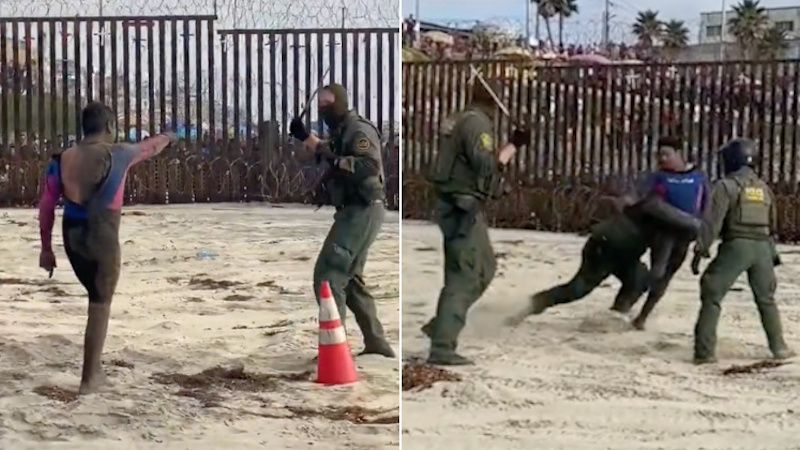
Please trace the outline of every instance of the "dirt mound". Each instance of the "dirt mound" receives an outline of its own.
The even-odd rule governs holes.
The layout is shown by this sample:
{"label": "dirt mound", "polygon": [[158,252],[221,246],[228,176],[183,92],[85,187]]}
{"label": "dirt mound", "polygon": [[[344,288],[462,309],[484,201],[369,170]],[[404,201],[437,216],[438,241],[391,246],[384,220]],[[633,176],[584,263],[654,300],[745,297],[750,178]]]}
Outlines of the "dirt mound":
{"label": "dirt mound", "polygon": [[177,373],[154,373],[151,378],[159,384],[175,384],[185,389],[223,388],[228,390],[254,392],[263,390],[272,389],[276,386],[278,381],[308,381],[311,371],[298,373],[282,374],[264,374],[245,372],[243,365],[229,369],[218,366],[193,375],[189,375]]}
{"label": "dirt mound", "polygon": [[412,362],[404,365],[402,373],[403,387],[404,391],[412,390],[419,391],[430,388],[434,383],[442,381],[457,382],[463,381],[461,376],[455,373],[426,364],[417,362]]}
{"label": "dirt mound", "polygon": [[76,401],[78,397],[78,393],[74,391],[69,391],[60,387],[51,385],[42,385],[33,389],[33,392],[53,400],[59,401],[65,403],[70,403]]}

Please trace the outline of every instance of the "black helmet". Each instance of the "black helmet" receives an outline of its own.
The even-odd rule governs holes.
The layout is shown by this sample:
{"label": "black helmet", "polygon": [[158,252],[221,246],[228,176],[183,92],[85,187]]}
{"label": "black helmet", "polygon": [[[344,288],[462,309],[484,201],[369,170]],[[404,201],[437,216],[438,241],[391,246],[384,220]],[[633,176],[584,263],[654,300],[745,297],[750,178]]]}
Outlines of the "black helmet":
{"label": "black helmet", "polygon": [[737,138],[730,141],[722,147],[719,153],[720,160],[724,174],[728,174],[736,171],[746,166],[754,167],[756,163],[757,150],[755,144],[752,140],[744,138]]}

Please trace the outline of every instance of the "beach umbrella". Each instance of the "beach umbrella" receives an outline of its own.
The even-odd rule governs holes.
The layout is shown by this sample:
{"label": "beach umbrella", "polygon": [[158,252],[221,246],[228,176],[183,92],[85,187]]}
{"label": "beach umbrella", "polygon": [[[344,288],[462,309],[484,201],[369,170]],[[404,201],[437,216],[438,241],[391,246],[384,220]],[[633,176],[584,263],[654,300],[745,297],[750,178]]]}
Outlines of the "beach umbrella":
{"label": "beach umbrella", "polygon": [[450,35],[444,32],[438,31],[431,31],[423,34],[423,37],[435,43],[447,45],[454,45],[454,38]]}
{"label": "beach umbrella", "polygon": [[524,48],[518,47],[507,47],[500,50],[493,55],[496,57],[505,59],[522,60],[530,60],[532,57],[532,53]]}
{"label": "beach umbrella", "polygon": [[418,49],[411,48],[405,47],[407,48],[403,48],[402,55],[402,62],[425,62],[430,61],[430,57],[426,54]]}

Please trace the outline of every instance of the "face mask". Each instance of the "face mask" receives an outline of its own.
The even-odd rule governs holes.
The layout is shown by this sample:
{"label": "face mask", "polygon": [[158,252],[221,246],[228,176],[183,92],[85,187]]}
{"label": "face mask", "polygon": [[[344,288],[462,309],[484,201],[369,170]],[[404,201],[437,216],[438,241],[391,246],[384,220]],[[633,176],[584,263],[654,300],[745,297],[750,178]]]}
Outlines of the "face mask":
{"label": "face mask", "polygon": [[338,123],[340,118],[338,114],[336,114],[335,108],[333,104],[327,105],[319,109],[319,115],[327,126],[331,129],[335,128]]}

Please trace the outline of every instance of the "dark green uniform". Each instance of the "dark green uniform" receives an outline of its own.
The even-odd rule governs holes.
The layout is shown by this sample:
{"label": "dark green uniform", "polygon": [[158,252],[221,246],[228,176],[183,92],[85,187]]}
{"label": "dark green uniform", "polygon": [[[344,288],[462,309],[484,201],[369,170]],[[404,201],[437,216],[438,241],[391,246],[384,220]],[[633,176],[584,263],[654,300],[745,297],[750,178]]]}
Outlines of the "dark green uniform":
{"label": "dark green uniform", "polygon": [[333,225],[323,245],[314,269],[314,288],[319,302],[319,289],[322,281],[329,281],[343,324],[347,307],[352,311],[364,337],[365,353],[377,353],[393,357],[392,351],[385,339],[383,327],[377,317],[374,299],[368,291],[363,278],[363,273],[369,249],[379,233],[384,217],[384,185],[380,138],[379,132],[374,125],[353,112],[348,112],[332,132],[331,140],[325,143],[336,156],[332,161],[332,174],[327,186],[331,201],[336,208]]}
{"label": "dark green uniform", "polygon": [[488,114],[478,106],[473,106],[447,119],[442,127],[439,151],[430,176],[437,192],[436,221],[443,235],[445,257],[444,272],[444,286],[440,293],[436,315],[422,330],[431,337],[430,363],[461,364],[470,362],[456,354],[458,336],[464,327],[468,310],[479,299],[494,277],[496,269],[496,258],[488,234],[488,227],[483,211],[484,202],[497,193],[499,188],[499,166],[495,153],[496,146],[492,138],[492,122]]}
{"label": "dark green uniform", "polygon": [[625,214],[619,214],[593,226],[592,232],[583,249],[581,265],[577,273],[568,283],[560,285],[536,294],[533,313],[540,313],[545,307],[572,302],[585,297],[607,278],[612,275],[621,281],[622,285],[617,295],[612,309],[622,312],[627,312],[640,296],[647,291],[649,269],[639,260],[647,249],[647,240],[640,227]]}
{"label": "dark green uniform", "polygon": [[721,300],[741,273],[746,272],[759,311],[770,349],[777,358],[787,354],[788,350],[783,338],[780,316],[774,298],[776,283],[774,266],[777,256],[772,238],[776,220],[776,208],[774,194],[750,167],[745,166],[716,182],[712,190],[711,211],[698,241],[697,253],[704,257],[708,256],[711,244],[719,236],[722,240],[716,257],[710,264],[701,278],[701,307],[695,329],[695,361],[699,363],[715,361],[716,331],[720,315]]}

